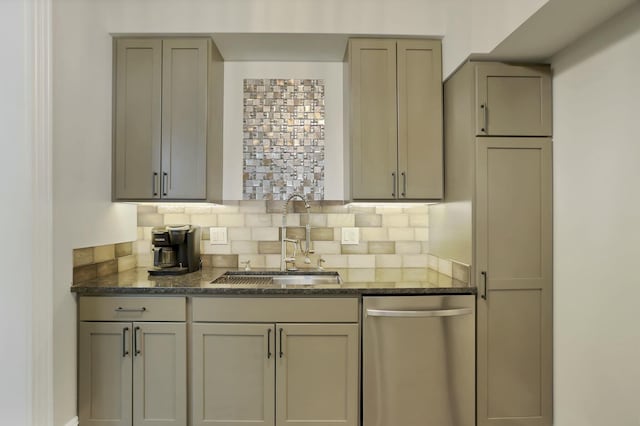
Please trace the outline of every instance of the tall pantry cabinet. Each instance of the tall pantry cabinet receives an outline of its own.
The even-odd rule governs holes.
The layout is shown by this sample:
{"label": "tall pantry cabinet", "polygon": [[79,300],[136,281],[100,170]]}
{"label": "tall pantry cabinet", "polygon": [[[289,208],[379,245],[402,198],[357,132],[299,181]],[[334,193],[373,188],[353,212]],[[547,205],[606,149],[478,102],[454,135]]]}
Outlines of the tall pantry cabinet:
{"label": "tall pantry cabinet", "polygon": [[430,208],[431,252],[437,256],[472,265],[473,279],[478,288],[477,316],[477,426],[550,426],[552,422],[552,175],[551,76],[548,66],[522,66],[498,63],[467,62],[444,84],[445,132],[445,198],[443,203]]}

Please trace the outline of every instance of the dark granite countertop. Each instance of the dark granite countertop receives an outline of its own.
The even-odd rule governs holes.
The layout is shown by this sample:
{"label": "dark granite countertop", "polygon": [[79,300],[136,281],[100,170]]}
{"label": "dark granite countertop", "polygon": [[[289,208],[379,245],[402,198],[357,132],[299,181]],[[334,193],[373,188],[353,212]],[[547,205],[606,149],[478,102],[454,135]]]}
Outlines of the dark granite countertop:
{"label": "dark granite countertop", "polygon": [[139,268],[73,285],[70,291],[83,295],[133,295],[156,294],[191,295],[328,295],[336,296],[347,295],[397,295],[420,294],[476,294],[476,288],[433,270],[424,268],[341,269],[337,269],[342,279],[341,284],[302,285],[281,285],[213,284],[212,281],[227,271],[237,269],[221,268],[205,268],[200,271],[179,276],[149,276],[147,268]]}

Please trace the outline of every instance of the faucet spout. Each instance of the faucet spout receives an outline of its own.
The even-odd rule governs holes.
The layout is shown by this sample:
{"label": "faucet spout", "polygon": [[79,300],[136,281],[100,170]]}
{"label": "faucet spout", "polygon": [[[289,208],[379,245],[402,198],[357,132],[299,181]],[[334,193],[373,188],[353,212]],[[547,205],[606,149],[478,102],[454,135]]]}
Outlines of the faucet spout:
{"label": "faucet spout", "polygon": [[283,208],[282,217],[281,246],[281,271],[287,271],[287,262],[290,261],[286,254],[287,244],[286,232],[287,224],[286,219],[287,217],[289,204],[292,200],[297,198],[304,202],[305,210],[306,208],[307,223],[305,227],[305,248],[301,250],[307,259],[310,251],[310,206],[306,198],[304,198],[300,193],[292,193],[287,199]]}

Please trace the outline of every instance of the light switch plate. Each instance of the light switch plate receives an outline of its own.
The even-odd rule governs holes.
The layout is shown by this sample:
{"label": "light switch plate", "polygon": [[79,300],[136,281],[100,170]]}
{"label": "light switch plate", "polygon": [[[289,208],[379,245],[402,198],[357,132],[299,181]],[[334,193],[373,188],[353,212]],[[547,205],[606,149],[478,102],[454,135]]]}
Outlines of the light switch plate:
{"label": "light switch plate", "polygon": [[351,227],[343,227],[342,230],[341,240],[341,244],[350,245],[359,244],[359,228]]}
{"label": "light switch plate", "polygon": [[210,245],[222,245],[228,243],[227,232],[227,227],[210,227]]}

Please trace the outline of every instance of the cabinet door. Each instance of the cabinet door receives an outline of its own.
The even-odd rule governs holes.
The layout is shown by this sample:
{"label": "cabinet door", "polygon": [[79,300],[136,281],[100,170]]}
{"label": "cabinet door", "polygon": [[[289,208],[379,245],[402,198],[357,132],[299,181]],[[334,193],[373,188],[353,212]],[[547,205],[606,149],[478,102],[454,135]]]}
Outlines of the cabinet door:
{"label": "cabinet door", "polygon": [[358,324],[277,324],[278,338],[277,346],[276,379],[277,396],[276,401],[276,417],[278,426],[333,426],[337,425],[354,426],[358,425],[359,398],[358,381],[359,375]]}
{"label": "cabinet door", "polygon": [[350,41],[349,67],[350,65],[351,137],[350,167],[352,199],[375,200],[395,199],[397,195],[397,130],[396,95],[396,44],[394,40],[372,40],[356,39]]}
{"label": "cabinet door", "polygon": [[443,147],[442,84],[441,46],[439,41],[427,40],[398,40],[397,45],[398,122],[398,149],[399,199],[441,199],[443,195]]}
{"label": "cabinet door", "polygon": [[162,126],[162,199],[206,199],[207,90],[208,56],[209,42],[204,39],[177,39],[163,41]]}
{"label": "cabinet door", "polygon": [[131,387],[132,373],[132,349],[131,345],[132,325],[128,323],[117,323],[79,322],[78,375],[78,398],[79,422],[84,426],[132,426],[132,391]]}
{"label": "cabinet door", "polygon": [[514,66],[505,64],[485,63],[477,63],[476,68],[476,135],[503,136],[552,136],[551,88],[551,79],[549,67],[540,66]]}
{"label": "cabinet door", "polygon": [[194,426],[208,425],[229,426],[236,426],[244,424],[274,426],[275,384],[275,342],[273,325],[257,324],[238,324],[194,323],[192,327],[192,390],[193,408],[192,419]]}
{"label": "cabinet door", "polygon": [[477,358],[477,425],[482,426],[551,426],[552,392],[552,192],[551,140],[542,138],[477,138],[476,193],[476,280],[479,284]]}
{"label": "cabinet door", "polygon": [[161,40],[135,39],[117,39],[115,46],[116,62],[114,128],[114,198],[123,200],[130,199],[152,199],[160,197],[161,96],[162,77],[162,44]]}
{"label": "cabinet door", "polygon": [[134,323],[133,350],[133,410],[134,426],[170,425],[181,426],[187,423],[187,400],[186,327],[186,323]]}

